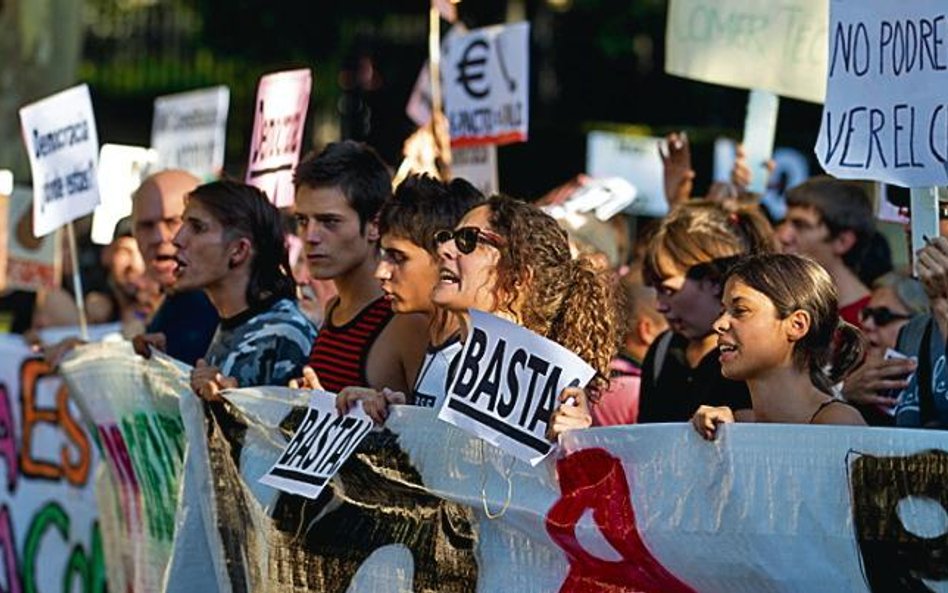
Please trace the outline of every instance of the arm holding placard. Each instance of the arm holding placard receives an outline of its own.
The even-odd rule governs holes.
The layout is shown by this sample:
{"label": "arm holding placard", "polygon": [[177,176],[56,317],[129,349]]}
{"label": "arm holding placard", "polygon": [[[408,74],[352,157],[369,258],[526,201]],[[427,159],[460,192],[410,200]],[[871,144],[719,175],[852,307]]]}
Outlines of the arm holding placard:
{"label": "arm holding placard", "polygon": [[207,401],[221,401],[220,392],[225,389],[238,388],[238,383],[235,378],[224,376],[217,367],[208,365],[204,359],[198,359],[195,367],[191,372],[190,383],[193,390],[199,397]]}
{"label": "arm holding placard", "polygon": [[589,428],[593,421],[589,405],[589,399],[585,390],[577,387],[568,387],[562,391],[559,398],[560,404],[551,416],[548,431],[548,438],[555,441],[561,433],[571,430]]}
{"label": "arm holding placard", "polygon": [[677,205],[690,199],[693,191],[695,172],[692,166],[689,141],[686,133],[682,131],[677,133],[671,133],[666,136],[665,141],[659,144],[659,153],[663,164],[665,193],[669,208],[673,208]]}
{"label": "arm holding placard", "polygon": [[918,251],[916,260],[918,276],[930,300],[932,314],[942,335],[948,335],[948,240],[944,237],[937,237],[929,238],[925,247]]}

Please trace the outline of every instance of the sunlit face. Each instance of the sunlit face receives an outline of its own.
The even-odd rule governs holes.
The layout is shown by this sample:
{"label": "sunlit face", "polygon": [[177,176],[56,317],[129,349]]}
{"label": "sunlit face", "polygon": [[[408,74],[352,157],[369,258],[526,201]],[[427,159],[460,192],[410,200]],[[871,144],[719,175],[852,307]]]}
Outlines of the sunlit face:
{"label": "sunlit face", "polygon": [[331,279],[344,276],[365,263],[367,259],[374,258],[378,236],[376,223],[368,222],[361,228],[358,214],[350,205],[344,193],[337,187],[318,187],[301,186],[296,190],[295,203],[295,213],[299,236],[304,242],[304,252],[311,276],[318,279]]}
{"label": "sunlit face", "polygon": [[412,313],[416,312],[429,313],[433,310],[432,294],[439,279],[439,262],[427,250],[408,239],[395,236],[389,233],[381,237],[382,256],[376,268],[375,276],[380,282],[386,297],[390,300],[393,311],[397,313]]}
{"label": "sunlit face", "polygon": [[864,333],[872,348],[883,352],[888,348],[895,348],[899,331],[908,321],[908,319],[893,319],[882,325],[879,316],[873,313],[880,309],[887,309],[896,316],[909,315],[909,310],[904,306],[891,286],[878,287],[872,291],[870,300],[861,316],[861,323]]}
{"label": "sunlit face", "polygon": [[196,182],[183,175],[165,175],[159,174],[147,182],[139,189],[133,202],[133,234],[145,263],[147,273],[164,287],[169,288],[175,284],[176,276],[175,248],[172,242],[182,223],[182,215],[185,209],[185,195],[196,187]]}
{"label": "sunlit face", "polygon": [[722,300],[724,311],[713,324],[718,336],[719,359],[723,376],[733,380],[750,380],[777,368],[784,368],[792,364],[793,343],[787,330],[789,319],[778,319],[777,311],[772,302],[766,295],[748,286],[738,279],[731,279],[726,283]]}
{"label": "sunlit face", "polygon": [[[497,265],[500,259],[499,248],[479,240],[472,252],[468,254],[460,253],[454,240],[442,243],[438,248],[440,260],[439,279],[432,294],[432,301],[437,305],[453,311],[464,311],[471,308],[494,313],[498,306],[493,294],[493,289],[497,280]],[[490,211],[488,206],[479,206],[468,212],[455,228],[473,227],[495,233],[489,222]]]}
{"label": "sunlit face", "polygon": [[689,340],[700,340],[713,332],[712,324],[721,311],[720,302],[716,284],[708,281],[687,279],[683,271],[678,270],[669,262],[662,262],[660,257],[660,268],[669,272],[656,287],[657,297],[657,309],[665,318],[673,332],[683,335]]}
{"label": "sunlit face", "polygon": [[814,208],[802,206],[789,206],[785,220],[777,227],[775,234],[783,253],[787,253],[807,256],[824,265],[832,259],[832,249],[830,233],[829,229],[823,221],[818,211]]}
{"label": "sunlit face", "polygon": [[185,210],[182,224],[173,241],[177,251],[176,290],[191,290],[215,288],[223,283],[231,269],[230,260],[230,251],[233,241],[225,241],[223,227],[209,212],[193,199]]}

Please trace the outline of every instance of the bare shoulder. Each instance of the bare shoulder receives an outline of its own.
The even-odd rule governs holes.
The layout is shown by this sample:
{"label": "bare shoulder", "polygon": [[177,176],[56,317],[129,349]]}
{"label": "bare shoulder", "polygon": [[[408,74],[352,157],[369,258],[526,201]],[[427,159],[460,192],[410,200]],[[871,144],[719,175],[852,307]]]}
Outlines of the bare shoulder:
{"label": "bare shoulder", "polygon": [[377,388],[388,387],[396,391],[405,391],[413,385],[415,376],[423,359],[428,339],[428,322],[426,316],[419,314],[396,314],[381,332],[369,351],[366,371],[370,385]]}
{"label": "bare shoulder", "polygon": [[396,314],[382,332],[381,337],[388,338],[404,337],[427,342],[428,318],[422,314],[410,313],[412,314]]}
{"label": "bare shoulder", "polygon": [[834,402],[834,404],[826,406],[813,420],[812,424],[839,425],[866,426],[866,423],[862,416],[856,408],[843,402]]}

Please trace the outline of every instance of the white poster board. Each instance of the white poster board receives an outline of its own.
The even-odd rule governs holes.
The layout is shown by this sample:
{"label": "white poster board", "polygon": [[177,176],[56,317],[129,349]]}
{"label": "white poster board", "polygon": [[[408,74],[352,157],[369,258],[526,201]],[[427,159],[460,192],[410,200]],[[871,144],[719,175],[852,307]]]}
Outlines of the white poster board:
{"label": "white poster board", "polygon": [[563,347],[507,320],[481,311],[470,310],[471,327],[458,361],[455,379],[450,385],[438,417],[473,434],[523,461],[536,465],[552,450],[553,444],[545,437],[550,417],[559,405],[560,394],[567,386],[584,387],[596,372],[577,355]]}
{"label": "white poster board", "polygon": [[91,239],[95,244],[108,245],[113,239],[116,224],[123,218],[130,215],[132,211],[132,195],[148,173],[149,167],[157,161],[159,155],[156,151],[142,147],[111,144],[104,144],[100,150],[98,176],[101,198],[101,203],[95,208],[91,232]]}
{"label": "white poster board", "polygon": [[299,159],[312,84],[312,74],[308,68],[274,73],[263,76],[259,83],[256,102],[254,123],[246,182],[263,190],[277,207],[291,206],[294,202],[293,172]]}
{"label": "white poster board", "polygon": [[664,185],[663,168],[658,148],[663,139],[655,137],[639,136],[594,130],[587,135],[587,149],[586,170],[589,175],[596,178],[620,177],[630,182],[637,190],[635,200],[626,211],[631,214],[654,217],[662,217],[668,213],[668,205],[664,193]]}
{"label": "white poster board", "polygon": [[766,90],[776,94],[817,103],[822,102],[825,94],[826,48],[828,0],[788,0],[778,3],[767,0],[670,0],[666,33],[666,56],[665,69],[667,73],[705,82],[741,88]]}
{"label": "white poster board", "polygon": [[74,220],[91,212],[99,202],[97,175],[97,164],[99,147],[95,119],[88,87],[83,84],[58,93],[20,109],[21,127],[31,166],[34,192],[33,229],[34,236],[41,237]]}
{"label": "white poster board", "polygon": [[57,287],[61,284],[61,265],[60,234],[56,232],[38,239],[33,233],[33,189],[27,186],[15,185],[10,196],[8,218],[8,256],[6,282],[6,288],[34,291],[41,288],[46,289]]}
{"label": "white poster board", "polygon": [[489,144],[503,144],[527,141],[529,118],[529,23],[522,23],[481,28],[448,40],[441,63],[445,100],[445,113],[449,122],[452,146],[458,147]]}
{"label": "white poster board", "polygon": [[229,88],[224,85],[210,88],[157,97],[154,102],[154,113],[151,137],[151,146],[158,154],[158,163],[156,169],[181,169],[191,173],[200,179],[207,181],[217,178],[224,167],[226,131],[230,95]]}
{"label": "white poster board", "polygon": [[883,0],[838,1],[831,2],[827,94],[815,151],[821,166],[830,174],[845,179],[870,179],[904,187],[922,187],[948,185],[948,109],[944,91],[948,78],[948,57],[944,48],[948,30],[944,2],[937,0],[916,0],[896,3]]}
{"label": "white poster board", "polygon": [[462,178],[468,181],[486,196],[490,196],[499,192],[499,182],[497,156],[497,149],[495,145],[486,145],[484,146],[473,146],[465,148],[459,148],[452,150],[452,159],[451,172],[455,178]]}

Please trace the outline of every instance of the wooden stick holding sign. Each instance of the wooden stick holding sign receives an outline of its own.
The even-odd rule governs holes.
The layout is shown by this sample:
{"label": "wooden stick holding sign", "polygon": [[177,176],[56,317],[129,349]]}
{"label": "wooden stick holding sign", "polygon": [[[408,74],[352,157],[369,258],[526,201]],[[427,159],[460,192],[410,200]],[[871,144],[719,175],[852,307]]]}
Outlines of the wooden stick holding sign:
{"label": "wooden stick holding sign", "polygon": [[373,427],[373,422],[363,410],[360,402],[347,414],[339,415],[335,407],[335,397],[324,392],[317,392],[310,401],[306,416],[275,464],[259,481],[282,491],[315,499]]}
{"label": "wooden stick holding sign", "polygon": [[457,363],[455,378],[449,387],[438,417],[470,433],[535,466],[553,449],[553,444],[546,439],[547,425],[565,387],[584,387],[595,374],[595,370],[573,352],[516,324],[485,312],[470,310],[471,329]]}
{"label": "wooden stick holding sign", "polygon": [[84,303],[84,296],[78,257],[77,252],[77,243],[75,237],[74,227],[72,221],[66,224],[67,230],[67,238],[70,252],[74,292],[79,315],[80,332],[80,336],[84,341],[88,341],[88,329],[87,318]]}

